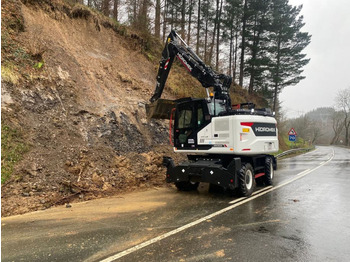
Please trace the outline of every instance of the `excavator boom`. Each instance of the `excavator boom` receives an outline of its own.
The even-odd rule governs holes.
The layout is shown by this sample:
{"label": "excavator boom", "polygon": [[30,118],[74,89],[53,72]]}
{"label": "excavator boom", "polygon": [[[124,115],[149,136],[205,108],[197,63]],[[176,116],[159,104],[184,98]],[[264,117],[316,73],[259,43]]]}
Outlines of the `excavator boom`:
{"label": "excavator boom", "polygon": [[171,109],[176,102],[172,101],[173,100],[160,99],[162,94],[170,71],[175,58],[176,56],[184,67],[188,70],[190,74],[198,80],[204,88],[208,88],[212,87],[214,92],[214,99],[218,99],[225,101],[227,110],[231,109],[231,100],[229,94],[229,89],[233,79],[229,75],[219,74],[215,72],[201,60],[198,56],[173,29],[168,36],[165,46],[163,50],[158,71],[156,87],[153,95],[150,100],[151,104],[146,107],[147,114],[149,118],[168,118]]}

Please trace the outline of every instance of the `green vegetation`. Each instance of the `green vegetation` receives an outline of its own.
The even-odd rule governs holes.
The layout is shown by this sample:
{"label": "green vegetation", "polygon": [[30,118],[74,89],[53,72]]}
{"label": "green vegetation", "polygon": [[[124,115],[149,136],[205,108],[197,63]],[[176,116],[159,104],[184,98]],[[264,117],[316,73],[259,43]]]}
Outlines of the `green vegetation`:
{"label": "green vegetation", "polygon": [[28,151],[29,147],[24,141],[22,132],[17,129],[9,127],[8,125],[2,124],[1,129],[1,183],[6,182],[12,175],[15,164],[19,162],[22,158],[24,153]]}
{"label": "green vegetation", "polygon": [[40,69],[44,66],[44,62],[43,61],[41,62],[37,62],[34,66],[35,68]]}
{"label": "green vegetation", "polygon": [[280,135],[285,144],[288,148],[288,149],[301,148],[310,148],[312,145],[307,141],[300,137],[297,137],[297,141],[295,142],[293,142],[289,141],[289,136],[285,134]]}

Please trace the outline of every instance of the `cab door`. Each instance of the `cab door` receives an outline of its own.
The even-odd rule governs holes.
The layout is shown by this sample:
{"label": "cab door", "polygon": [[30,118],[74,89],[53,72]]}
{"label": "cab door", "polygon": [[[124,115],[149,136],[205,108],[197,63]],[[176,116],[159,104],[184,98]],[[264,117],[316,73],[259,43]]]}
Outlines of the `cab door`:
{"label": "cab door", "polygon": [[202,129],[206,125],[210,122],[210,117],[207,106],[205,100],[191,100],[193,101],[184,102],[177,105],[175,117],[174,136],[174,146],[180,150],[183,149],[194,149],[198,148],[197,139],[197,135],[198,131]]}

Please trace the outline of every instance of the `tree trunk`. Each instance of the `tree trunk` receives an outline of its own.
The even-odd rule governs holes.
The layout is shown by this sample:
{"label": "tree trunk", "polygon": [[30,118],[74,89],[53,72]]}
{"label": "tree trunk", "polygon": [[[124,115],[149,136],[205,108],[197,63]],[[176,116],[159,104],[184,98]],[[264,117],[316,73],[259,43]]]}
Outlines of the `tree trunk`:
{"label": "tree trunk", "polygon": [[148,27],[149,23],[148,18],[148,8],[150,5],[150,0],[143,0],[142,2],[141,0],[139,11],[137,17],[137,24],[136,22],[137,30],[138,28],[141,32],[145,32],[148,31]]}
{"label": "tree trunk", "polygon": [[161,14],[160,0],[156,0],[155,13],[155,37],[159,39],[160,39],[160,12]]}
{"label": "tree trunk", "polygon": [[169,1],[165,0],[163,12],[163,42],[165,42],[165,40],[167,32],[166,33],[167,27],[167,20],[168,6],[168,2]]}
{"label": "tree trunk", "polygon": [[346,116],[344,121],[345,125],[345,145],[348,146],[350,145],[349,142],[349,134],[350,124],[350,120],[348,120],[350,111],[349,113],[345,112],[345,114]]}
{"label": "tree trunk", "polygon": [[106,16],[109,16],[110,8],[110,0],[103,0],[102,3],[101,9],[102,13]]}
{"label": "tree trunk", "polygon": [[190,0],[189,7],[189,11],[188,24],[187,37],[187,41],[188,45],[190,43],[191,35],[191,25],[192,21],[191,17],[192,19],[193,4],[193,0]]}
{"label": "tree trunk", "polygon": [[214,23],[214,27],[212,37],[212,41],[210,46],[209,59],[209,65],[213,64],[212,63],[213,50],[215,41],[216,32],[218,24],[219,14],[219,6],[220,2],[221,1],[217,0],[216,7],[216,15]]}
{"label": "tree trunk", "polygon": [[233,74],[233,78],[234,82],[236,81],[237,69],[238,52],[238,33],[236,30],[235,35],[235,42],[234,55],[234,59]]}
{"label": "tree trunk", "polygon": [[221,0],[220,4],[220,8],[218,16],[217,27],[217,36],[216,43],[217,41],[216,48],[216,71],[220,70],[219,69],[219,55],[220,39],[220,32],[221,18],[223,2],[223,0]]}
{"label": "tree trunk", "polygon": [[[208,61],[208,49],[207,51],[208,47],[208,19],[206,19],[205,22],[205,34],[204,49],[204,62],[207,63]],[[208,17],[207,14],[206,17]]]}
{"label": "tree trunk", "polygon": [[233,26],[231,23],[230,28],[230,36],[229,53],[229,75],[232,76],[232,62],[233,58],[232,60],[233,54]]}
{"label": "tree trunk", "polygon": [[186,9],[186,1],[184,0],[182,0],[181,13],[181,32],[180,32],[182,40],[183,39],[185,39],[185,23],[186,19],[185,21]]}
{"label": "tree trunk", "polygon": [[199,54],[199,49],[200,33],[200,23],[201,15],[200,17],[201,5],[201,0],[199,0],[198,3],[198,7],[197,28],[196,50],[196,53]]}
{"label": "tree trunk", "polygon": [[246,29],[247,11],[247,4],[248,0],[245,0],[244,5],[243,15],[242,22],[242,35],[241,52],[240,65],[239,84],[241,86],[243,86],[244,67],[245,49],[245,39]]}
{"label": "tree trunk", "polygon": [[[248,93],[251,94],[253,93],[254,84],[255,76],[255,64],[257,57],[258,48],[260,35],[260,28],[257,33],[257,31],[254,31],[253,41],[253,45],[251,49],[252,52],[251,57],[252,55],[251,60],[252,62],[250,66],[250,78],[248,90]],[[257,15],[255,15],[254,30],[256,30],[257,24]]]}
{"label": "tree trunk", "polygon": [[280,57],[281,45],[281,41],[280,36],[278,40],[277,51],[277,58],[276,69],[274,83],[275,83],[274,86],[273,110],[274,111],[276,112],[277,106],[278,93],[279,81],[280,62]]}
{"label": "tree trunk", "polygon": [[113,14],[113,18],[117,21],[118,21],[118,17],[119,5],[119,1],[121,0],[114,0]]}

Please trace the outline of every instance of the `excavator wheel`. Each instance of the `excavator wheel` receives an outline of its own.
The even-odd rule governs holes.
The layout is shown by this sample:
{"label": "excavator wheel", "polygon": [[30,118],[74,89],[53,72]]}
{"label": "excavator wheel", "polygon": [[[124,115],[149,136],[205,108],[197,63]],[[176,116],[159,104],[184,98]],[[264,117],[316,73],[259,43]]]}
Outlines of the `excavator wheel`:
{"label": "excavator wheel", "polygon": [[269,185],[268,186],[273,184],[274,170],[273,165],[273,161],[271,157],[266,157],[265,162],[265,175],[262,177],[264,180],[265,185]]}
{"label": "excavator wheel", "polygon": [[247,197],[251,195],[255,189],[256,183],[254,176],[254,170],[251,164],[247,163],[243,163],[241,168],[239,172],[239,187],[241,195]]}

